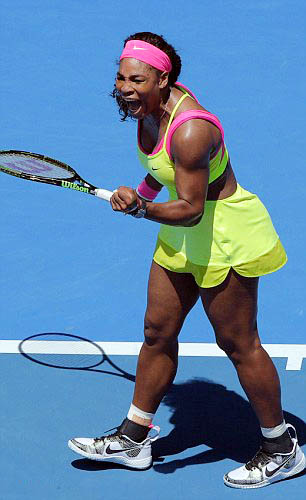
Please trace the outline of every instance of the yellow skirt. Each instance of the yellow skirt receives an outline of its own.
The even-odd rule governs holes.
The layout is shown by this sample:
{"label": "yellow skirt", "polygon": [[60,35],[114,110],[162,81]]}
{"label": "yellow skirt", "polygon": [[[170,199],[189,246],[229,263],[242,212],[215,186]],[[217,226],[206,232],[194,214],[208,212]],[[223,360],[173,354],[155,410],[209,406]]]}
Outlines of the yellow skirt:
{"label": "yellow skirt", "polygon": [[231,268],[241,275],[247,277],[258,277],[275,271],[282,267],[287,261],[286,253],[275,230],[270,217],[265,207],[256,195],[245,190],[239,184],[235,193],[224,200],[206,201],[204,214],[199,224],[192,227],[183,227],[162,225],[159,234],[153,258],[156,263],[173,272],[186,273],[192,273],[199,287],[208,288],[216,286],[223,282]]}

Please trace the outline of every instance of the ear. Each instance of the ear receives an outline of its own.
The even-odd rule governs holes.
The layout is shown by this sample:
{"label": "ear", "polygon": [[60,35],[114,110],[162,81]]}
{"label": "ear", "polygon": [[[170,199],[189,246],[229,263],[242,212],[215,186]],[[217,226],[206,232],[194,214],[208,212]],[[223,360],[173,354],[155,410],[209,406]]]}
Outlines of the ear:
{"label": "ear", "polygon": [[165,89],[163,88],[167,87],[169,78],[169,73],[167,72],[163,72],[160,74],[159,81],[159,88],[161,89]]}

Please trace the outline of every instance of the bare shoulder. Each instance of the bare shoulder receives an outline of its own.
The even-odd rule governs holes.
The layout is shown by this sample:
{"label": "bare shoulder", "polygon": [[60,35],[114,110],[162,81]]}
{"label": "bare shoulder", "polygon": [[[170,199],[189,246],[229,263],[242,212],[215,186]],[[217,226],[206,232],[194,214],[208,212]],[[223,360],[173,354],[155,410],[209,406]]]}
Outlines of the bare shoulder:
{"label": "bare shoulder", "polygon": [[176,129],[173,135],[171,143],[171,153],[174,159],[184,159],[184,162],[192,162],[200,158],[208,160],[211,150],[215,147],[216,141],[214,132],[207,122],[204,120],[188,120]]}
{"label": "bare shoulder", "polygon": [[[190,110],[200,110],[204,111],[209,112],[206,108],[194,99],[191,97],[186,97],[183,101],[179,107],[180,108],[176,111],[175,118],[178,116],[183,112]],[[183,92],[177,88],[173,89],[176,99],[178,100],[183,94]]]}
{"label": "bare shoulder", "polygon": [[[221,145],[222,137],[220,130],[214,124],[207,120],[199,118],[200,119],[190,119],[180,125],[176,130],[173,135],[171,143],[171,152],[172,148],[176,149],[181,147],[186,148],[193,148],[200,143],[206,150],[206,147],[213,149],[217,148]],[[191,97],[187,97],[182,102],[174,116],[174,120],[186,111],[195,110],[210,112]],[[182,95],[181,91],[178,92]]]}

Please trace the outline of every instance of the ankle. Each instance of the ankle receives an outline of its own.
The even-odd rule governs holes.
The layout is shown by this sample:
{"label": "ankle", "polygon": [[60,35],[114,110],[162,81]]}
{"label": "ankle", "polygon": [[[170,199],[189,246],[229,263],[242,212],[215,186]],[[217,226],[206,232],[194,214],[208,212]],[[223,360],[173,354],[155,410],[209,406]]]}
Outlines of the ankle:
{"label": "ankle", "polygon": [[130,420],[137,423],[138,424],[146,427],[150,426],[154,417],[154,413],[152,413],[146,412],[140,409],[133,404],[131,404],[127,417]]}
{"label": "ankle", "polygon": [[135,422],[130,420],[127,418],[125,418],[122,423],[118,429],[120,433],[126,436],[131,439],[131,440],[137,442],[141,442],[145,440],[150,430],[150,427],[141,425]]}
{"label": "ankle", "polygon": [[288,431],[287,426],[284,420],[280,424],[274,427],[268,428],[260,427],[263,435],[263,448],[270,453],[288,453],[292,450],[293,444],[291,437]]}
{"label": "ankle", "polygon": [[282,454],[290,453],[292,451],[293,447],[293,443],[289,433],[287,429],[286,430],[281,436],[280,436],[273,438],[268,438],[264,437],[263,440],[263,450],[271,454],[279,453]]}

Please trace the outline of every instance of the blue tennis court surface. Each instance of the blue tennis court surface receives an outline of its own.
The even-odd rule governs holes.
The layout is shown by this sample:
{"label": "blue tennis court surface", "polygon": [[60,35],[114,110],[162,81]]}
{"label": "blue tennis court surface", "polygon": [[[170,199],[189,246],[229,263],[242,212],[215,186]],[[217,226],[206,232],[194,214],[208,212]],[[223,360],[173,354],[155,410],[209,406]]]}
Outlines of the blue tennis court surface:
{"label": "blue tennis court surface", "polygon": [[[1,385],[2,401],[6,402],[1,413],[2,443],[6,451],[2,461],[2,470],[6,472],[2,482],[2,498],[82,499],[90,492],[90,499],[125,497],[130,498],[158,498],[183,499],[202,496],[220,498],[242,494],[224,486],[222,479],[224,473],[250,458],[257,450],[259,439],[257,422],[241,391],[233,369],[226,359],[181,357],[180,369],[176,382],[161,406],[155,421],[161,427],[161,437],[154,445],[154,467],[147,471],[130,471],[115,465],[92,462],[78,457],[65,444],[70,437],[81,435],[100,435],[106,430],[121,422],[129,405],[132,388],[132,381],[99,372],[111,368],[105,363],[93,371],[67,370],[45,367],[32,362],[22,356],[2,354],[1,359],[2,380],[6,379],[7,383]],[[305,425],[302,419],[305,411],[297,394],[304,394],[305,376],[297,371],[286,371],[284,359],[276,362],[282,381],[284,395],[283,400],[286,420],[296,426],[302,446],[306,443]],[[305,477],[300,477],[270,486],[267,494],[267,489],[257,490],[256,495],[262,498],[281,498],[298,495],[305,488]],[[112,361],[129,373],[135,373],[136,358],[131,356],[112,356]]]}
{"label": "blue tennis court surface", "polygon": [[[158,227],[154,222],[139,221],[113,213],[105,202],[75,192],[29,182],[0,174],[1,272],[0,394],[2,403],[0,417],[2,443],[0,500],[35,499],[147,499],[236,498],[242,495],[279,499],[304,497],[305,475],[250,493],[224,487],[222,474],[251,458],[258,446],[258,427],[229,361],[217,350],[212,330],[198,303],[183,327],[179,372],[174,385],[158,411],[155,423],[161,427],[161,438],[154,444],[154,465],[149,471],[137,472],[81,459],[67,448],[67,440],[74,436],[97,436],[122,422],[130,404],[138,350],[141,342],[147,279]],[[116,65],[125,37],[140,30],[163,34],[177,49],[184,63],[180,80],[193,90],[205,107],[219,116],[224,126],[225,139],[239,184],[258,194],[268,208],[288,254],[288,263],[282,270],[260,280],[259,326],[262,340],[280,372],[286,420],[296,427],[301,445],[306,449],[305,406],[305,284],[304,150],[305,126],[303,105],[305,84],[304,43],[305,3],[300,0],[216,1],[168,1],[153,3],[93,0],[87,3],[77,0],[1,0],[0,34],[2,71],[0,83],[1,115],[1,148],[38,152],[68,163],[93,184],[110,190],[122,185],[136,186],[144,176],[135,154],[135,123],[120,123],[116,107],[109,95],[113,87]],[[24,338],[53,331],[99,342],[119,372],[107,361],[90,370],[60,369],[36,363],[19,354],[20,343]],[[62,356],[71,368],[74,359],[64,343]]]}

